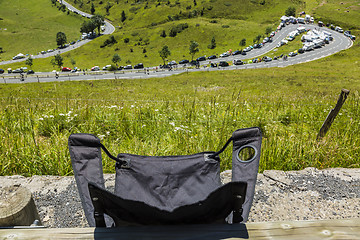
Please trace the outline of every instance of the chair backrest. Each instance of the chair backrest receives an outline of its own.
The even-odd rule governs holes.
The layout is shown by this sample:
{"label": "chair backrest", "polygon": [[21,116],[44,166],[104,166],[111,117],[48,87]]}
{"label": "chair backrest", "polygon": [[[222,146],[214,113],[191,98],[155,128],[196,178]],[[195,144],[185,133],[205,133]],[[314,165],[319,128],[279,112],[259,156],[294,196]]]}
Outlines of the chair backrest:
{"label": "chair backrest", "polygon": [[[184,209],[184,206],[189,206],[188,210],[208,198],[209,194],[218,191],[234,192],[234,186],[228,187],[224,190],[217,190],[221,187],[219,155],[231,141],[233,142],[232,173],[232,182],[238,183],[246,183],[237,186],[240,192],[244,192],[244,197],[241,201],[242,208],[241,221],[246,222],[249,214],[253,198],[259,163],[261,144],[261,133],[259,128],[237,129],[222,150],[215,152],[206,152],[182,156],[142,156],[130,154],[120,154],[116,157],[111,155],[96,136],[89,134],[72,134],[69,138],[69,149],[76,181],[86,217],[90,226],[95,226],[94,203],[89,191],[89,183],[91,183],[91,189],[97,188],[91,194],[102,193],[95,199],[102,198],[105,205],[111,203],[100,196],[109,194],[100,191],[105,188],[102,167],[101,148],[108,156],[116,161],[115,195],[119,201],[134,201],[128,206],[138,206],[133,204],[144,203],[148,206],[155,207],[157,211],[170,213],[163,219],[170,219],[184,215],[173,215],[174,212],[178,214],[178,209]],[[105,226],[112,226],[115,215],[110,213],[113,219],[105,217]],[[252,155],[244,160],[241,153],[247,149]],[[226,222],[232,223],[234,217],[231,212]],[[219,216],[224,213],[217,213],[214,215]],[[152,213],[153,208],[147,212]],[[158,223],[162,222],[161,217]]]}

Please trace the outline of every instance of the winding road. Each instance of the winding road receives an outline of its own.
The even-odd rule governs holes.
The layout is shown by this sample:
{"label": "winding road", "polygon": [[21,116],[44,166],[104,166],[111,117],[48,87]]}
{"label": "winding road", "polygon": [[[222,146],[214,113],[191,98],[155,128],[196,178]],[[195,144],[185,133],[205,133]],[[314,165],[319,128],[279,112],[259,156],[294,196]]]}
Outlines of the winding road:
{"label": "winding road", "polygon": [[[33,59],[42,58],[46,58],[51,57],[57,54],[61,54],[75,49],[80,47],[85,44],[91,41],[93,39],[86,39],[77,42],[74,44],[62,49],[55,49],[57,50],[51,52],[47,52],[44,54],[33,55],[31,56]],[[91,18],[92,15],[85,12],[83,12],[77,9],[68,3],[66,1],[62,0],[62,2],[69,10],[78,12],[78,14],[86,18]],[[102,31],[102,35],[107,35],[111,34],[115,31],[115,27],[107,20],[105,20],[105,28],[103,32]],[[4,61],[0,62],[0,65],[2,65],[19,62],[25,61],[27,58],[23,58],[21,59]]]}
{"label": "winding road", "polygon": [[[300,26],[303,26],[307,29],[320,29],[332,33],[333,41],[320,48],[300,54],[294,57],[290,57],[286,60],[274,60],[270,62],[264,62],[240,65],[233,65],[226,67],[222,67],[210,68],[205,66],[210,62],[205,60],[198,69],[189,67],[186,65],[180,65],[171,71],[160,69],[156,67],[152,67],[140,70],[128,70],[113,72],[102,71],[94,72],[60,73],[57,79],[54,73],[38,73],[35,75],[29,75],[25,76],[25,81],[20,81],[20,74],[4,74],[0,75],[3,79],[3,83],[14,83],[64,81],[93,80],[108,79],[134,79],[143,78],[164,77],[176,74],[200,71],[214,71],[223,70],[246,69],[265,68],[274,67],[284,67],[296,64],[312,61],[329,56],[343,50],[350,48],[354,42],[343,34],[324,27],[319,27],[312,24],[290,24],[285,27],[276,33],[271,43],[266,43],[261,49],[254,49],[249,52],[245,56],[241,55],[232,56],[210,60],[214,63],[224,60],[228,62],[237,59],[243,60],[248,59],[252,59],[263,55],[275,49],[277,44],[287,36],[291,32],[295,30]],[[72,50],[90,41],[91,40],[83,40],[65,49],[50,53],[37,55],[32,58],[42,58],[51,56],[55,54]],[[115,31],[115,27],[106,20],[106,26],[103,34],[111,34]],[[91,15],[78,10],[63,0],[63,2],[68,8],[73,10],[86,17],[91,17]],[[19,61],[20,60],[13,60],[7,63]],[[2,62],[0,65],[6,63]]]}

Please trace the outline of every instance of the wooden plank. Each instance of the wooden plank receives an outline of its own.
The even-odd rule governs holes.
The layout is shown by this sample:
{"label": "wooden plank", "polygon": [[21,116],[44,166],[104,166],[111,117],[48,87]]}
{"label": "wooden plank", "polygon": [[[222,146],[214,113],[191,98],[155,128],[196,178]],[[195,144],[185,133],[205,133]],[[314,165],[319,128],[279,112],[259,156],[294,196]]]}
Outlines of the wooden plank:
{"label": "wooden plank", "polygon": [[269,222],[251,223],[237,225],[201,225],[167,226],[133,226],[114,228],[109,229],[103,228],[68,228],[48,229],[44,228],[26,229],[0,229],[0,239],[96,239],[123,239],[127,240],[142,239],[165,239],[179,240],[182,239],[202,239],[206,240],[229,239],[307,239],[311,240],[322,239],[360,239],[360,219],[340,219],[336,220],[310,221]]}
{"label": "wooden plank", "polygon": [[319,140],[324,137],[331,126],[335,118],[339,112],[346,99],[350,91],[343,88],[339,97],[336,105],[334,109],[331,109],[320,130],[317,137],[317,140]]}

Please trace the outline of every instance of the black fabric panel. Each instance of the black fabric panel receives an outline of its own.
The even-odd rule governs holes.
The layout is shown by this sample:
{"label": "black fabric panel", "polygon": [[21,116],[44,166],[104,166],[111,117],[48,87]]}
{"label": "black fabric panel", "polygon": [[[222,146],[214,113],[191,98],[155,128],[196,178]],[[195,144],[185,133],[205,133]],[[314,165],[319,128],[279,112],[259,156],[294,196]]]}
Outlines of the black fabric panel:
{"label": "black fabric panel", "polygon": [[[243,222],[247,221],[254,195],[257,176],[259,165],[261,150],[261,146],[262,134],[259,128],[255,127],[253,128],[239,129],[233,133],[232,175],[232,181],[235,182],[239,181],[243,182],[247,182],[247,189],[246,198],[243,207]],[[240,161],[238,157],[238,153],[241,148],[248,145],[252,147],[256,150],[256,154],[252,160],[244,162]]]}
{"label": "black fabric panel", "polygon": [[247,183],[243,182],[231,182],[217,189],[200,201],[182,206],[169,211],[152,206],[140,201],[128,200],[113,194],[105,190],[100,188],[95,184],[89,183],[90,194],[92,198],[96,203],[97,208],[96,211],[100,213],[105,213],[112,217],[115,223],[115,226],[120,226],[125,224],[132,225],[136,224],[149,225],[161,225],[184,224],[204,224],[224,222],[224,220],[233,210],[239,195],[244,199],[245,199]]}
{"label": "black fabric panel", "polygon": [[68,140],[68,143],[71,160],[75,178],[85,214],[89,224],[91,227],[95,227],[95,220],[93,214],[94,208],[90,196],[88,188],[88,182],[92,182],[98,186],[104,188],[104,182],[102,166],[102,162],[100,144],[100,140],[96,136],[89,134],[71,134]]}
{"label": "black fabric panel", "polygon": [[220,166],[219,162],[213,159],[206,159],[204,153],[193,154],[195,155],[179,156],[154,157],[125,154],[118,155],[119,158],[124,159],[130,163],[129,168],[116,168],[115,194],[122,198],[136,201],[140,201],[163,210],[171,211],[180,206],[194,203],[206,198],[210,192],[212,192],[221,186],[220,175]]}

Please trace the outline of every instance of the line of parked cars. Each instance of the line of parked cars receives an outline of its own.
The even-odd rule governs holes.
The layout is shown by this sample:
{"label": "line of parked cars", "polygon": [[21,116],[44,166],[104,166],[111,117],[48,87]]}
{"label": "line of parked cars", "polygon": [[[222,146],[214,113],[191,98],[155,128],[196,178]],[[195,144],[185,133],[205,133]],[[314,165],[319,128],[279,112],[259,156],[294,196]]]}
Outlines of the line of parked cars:
{"label": "line of parked cars", "polygon": [[[10,73],[14,73],[33,74],[35,73],[32,69],[28,70],[27,67],[20,67],[22,68],[14,69],[14,70],[10,68],[7,69],[7,71],[10,75]],[[4,74],[5,72],[5,70],[4,69],[0,69],[0,74]]]}

